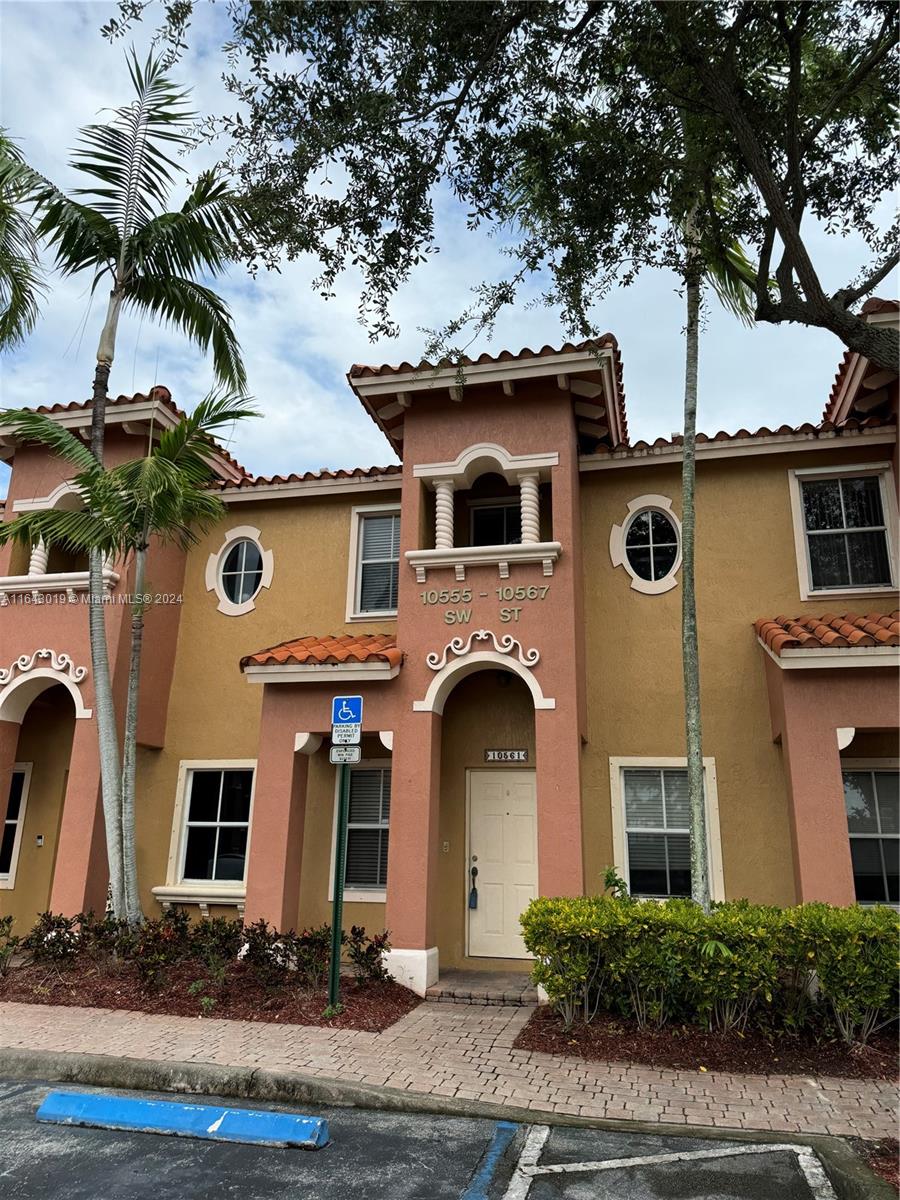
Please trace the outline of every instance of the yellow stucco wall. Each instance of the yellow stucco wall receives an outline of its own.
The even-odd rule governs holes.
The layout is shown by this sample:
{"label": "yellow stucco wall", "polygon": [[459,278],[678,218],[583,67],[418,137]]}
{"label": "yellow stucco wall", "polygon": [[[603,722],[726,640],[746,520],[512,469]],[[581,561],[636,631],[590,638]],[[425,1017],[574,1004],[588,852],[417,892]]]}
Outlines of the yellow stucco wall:
{"label": "yellow stucco wall", "polygon": [[[14,931],[21,935],[31,928],[38,913],[47,909],[48,905],[75,721],[73,702],[65,689],[58,685],[42,694],[31,706],[21,726],[16,755],[16,762],[33,764],[27,799],[14,888],[0,890],[0,917],[11,913],[15,919]],[[43,845],[37,846],[38,835],[43,836]]]}
{"label": "yellow stucco wall", "polygon": [[[897,597],[842,601],[836,596],[804,602],[800,598],[788,479],[788,470],[888,460],[887,447],[856,445],[846,449],[701,461],[698,469],[696,582],[699,631],[704,755],[716,760],[726,896],[780,904],[795,902],[790,829],[781,749],[772,740],[762,652],[751,624],[758,617],[863,607],[891,611]],[[603,868],[613,863],[609,757],[631,756],[683,757],[684,749],[681,648],[681,586],[656,597],[633,591],[625,569],[612,567],[609,552],[609,529],[627,518],[627,502],[645,494],[669,496],[679,517],[681,512],[680,465],[606,469],[582,475],[588,699],[588,740],[583,759],[583,829],[587,891],[599,888]]]}
{"label": "yellow stucco wall", "polygon": [[[149,889],[165,883],[180,760],[187,759],[256,759],[263,686],[249,684],[238,669],[240,657],[298,636],[349,631],[389,632],[395,621],[346,624],[346,598],[352,505],[389,503],[400,498],[397,492],[364,492],[360,497],[342,496],[232,505],[226,518],[191,551],[186,572],[176,661],[164,749],[139,751],[138,866],[145,912],[160,911]],[[216,593],[206,591],[205,574],[208,555],[219,553],[225,533],[238,525],[259,528],[263,548],[274,552],[272,588],[260,590],[254,611],[236,618],[218,612]],[[327,860],[331,826],[326,844],[315,846],[310,861],[322,854]],[[311,789],[318,797],[318,762],[313,767]],[[348,920],[358,919],[348,905]]]}

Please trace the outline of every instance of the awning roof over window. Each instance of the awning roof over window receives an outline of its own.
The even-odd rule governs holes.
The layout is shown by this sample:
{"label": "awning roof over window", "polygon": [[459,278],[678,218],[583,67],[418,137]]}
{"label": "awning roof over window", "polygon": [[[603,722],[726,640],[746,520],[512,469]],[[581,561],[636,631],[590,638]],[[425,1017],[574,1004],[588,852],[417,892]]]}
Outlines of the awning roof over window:
{"label": "awning roof over window", "polygon": [[754,625],[759,641],[774,656],[780,658],[798,651],[807,652],[830,650],[897,647],[900,643],[900,611],[889,614],[870,613],[863,615],[848,613],[842,616],[834,615],[759,618]]}
{"label": "awning roof over window", "polygon": [[284,642],[241,658],[240,668],[274,666],[341,666],[354,667],[363,664],[385,663],[392,668],[400,668],[403,653],[397,648],[395,637],[390,634],[344,634],[319,636],[309,635]]}

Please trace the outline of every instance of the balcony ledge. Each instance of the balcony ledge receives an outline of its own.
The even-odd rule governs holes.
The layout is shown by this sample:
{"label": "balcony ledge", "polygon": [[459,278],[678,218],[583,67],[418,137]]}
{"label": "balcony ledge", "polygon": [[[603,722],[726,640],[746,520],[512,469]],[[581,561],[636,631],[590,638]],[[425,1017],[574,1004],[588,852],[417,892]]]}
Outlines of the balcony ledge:
{"label": "balcony ledge", "polygon": [[415,572],[417,582],[426,583],[428,570],[453,568],[456,580],[465,580],[467,568],[475,566],[498,566],[500,579],[509,578],[511,565],[538,563],[542,564],[543,576],[553,576],[554,566],[561,553],[561,544],[557,542],[533,543],[406,551],[405,557]]}
{"label": "balcony ledge", "polygon": [[[41,603],[40,597],[47,594],[66,593],[70,602],[74,602],[77,593],[86,593],[89,589],[89,571],[80,571],[18,576],[0,577],[0,607],[10,603],[9,597],[30,595],[32,603]],[[104,591],[109,592],[119,583],[119,573],[105,567],[102,572]]]}

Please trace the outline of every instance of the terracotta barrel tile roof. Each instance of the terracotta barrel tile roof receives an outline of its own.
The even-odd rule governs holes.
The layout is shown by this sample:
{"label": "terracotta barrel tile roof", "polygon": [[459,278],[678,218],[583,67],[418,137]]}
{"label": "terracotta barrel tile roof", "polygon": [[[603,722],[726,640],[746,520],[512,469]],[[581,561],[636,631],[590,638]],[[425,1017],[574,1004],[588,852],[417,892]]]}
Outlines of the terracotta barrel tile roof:
{"label": "terracotta barrel tile roof", "polygon": [[383,662],[398,667],[402,660],[402,653],[397,647],[395,637],[390,634],[341,634],[343,635],[307,636],[287,641],[275,646],[244,657],[240,663],[242,669],[249,666],[340,664],[357,664],[369,662]]}
{"label": "terracotta barrel tile roof", "polygon": [[781,615],[771,618],[760,618],[754,624],[757,636],[776,656],[780,656],[783,650],[889,646],[894,647],[900,645],[900,612],[896,611],[888,615],[876,613],[862,615],[854,614],[792,617]]}

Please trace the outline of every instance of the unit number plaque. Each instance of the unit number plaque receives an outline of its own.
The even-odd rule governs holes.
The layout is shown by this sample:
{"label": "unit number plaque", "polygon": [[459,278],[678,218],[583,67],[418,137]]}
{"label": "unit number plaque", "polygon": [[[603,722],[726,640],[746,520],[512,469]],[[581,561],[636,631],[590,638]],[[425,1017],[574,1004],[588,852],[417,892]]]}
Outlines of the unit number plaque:
{"label": "unit number plaque", "polygon": [[512,762],[528,762],[528,749],[485,749],[485,762],[489,763]]}

